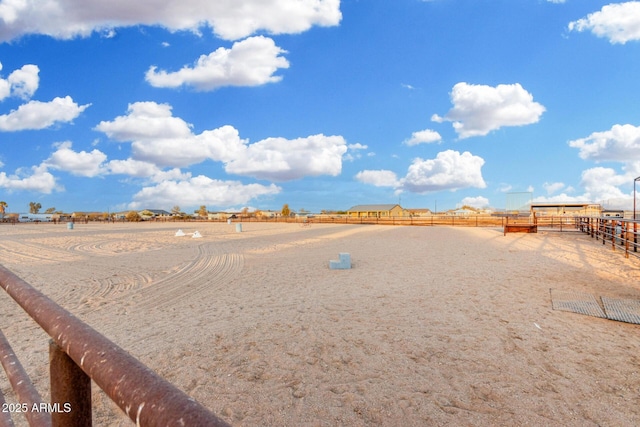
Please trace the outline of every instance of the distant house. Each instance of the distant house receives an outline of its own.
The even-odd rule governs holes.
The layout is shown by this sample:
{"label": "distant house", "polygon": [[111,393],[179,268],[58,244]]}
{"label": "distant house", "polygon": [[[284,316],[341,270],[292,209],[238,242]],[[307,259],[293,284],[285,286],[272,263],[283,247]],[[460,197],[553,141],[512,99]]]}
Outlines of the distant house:
{"label": "distant house", "polygon": [[477,211],[469,209],[460,208],[458,209],[452,210],[447,212],[448,215],[466,217],[472,215],[477,215]]}
{"label": "distant house", "polygon": [[407,209],[409,215],[416,217],[424,217],[433,215],[433,213],[430,209],[426,208],[421,208],[419,209]]}
{"label": "distant house", "polygon": [[226,220],[228,215],[227,213],[223,212],[207,212],[207,218],[208,220],[219,221]]}
{"label": "distant house", "polygon": [[[172,214],[164,210],[158,209],[146,209],[138,212],[138,216],[139,214],[144,220],[153,219],[168,218],[172,217]],[[148,214],[151,213],[151,215]]]}
{"label": "distant house", "polygon": [[149,211],[155,215],[153,216],[169,217],[173,215],[169,212],[165,210],[157,209],[147,209],[145,210]]}
{"label": "distant house", "polygon": [[85,221],[90,219],[94,219],[102,217],[105,214],[102,212],[86,212],[76,211],[71,214],[71,219],[75,221],[79,220],[83,220]]}
{"label": "distant house", "polygon": [[267,210],[263,210],[261,211],[260,211],[255,215],[263,218],[275,218],[280,215],[280,213],[275,211]]}
{"label": "distant house", "polygon": [[407,213],[399,204],[374,204],[372,205],[358,205],[354,206],[347,211],[348,216],[352,218],[377,218],[400,217],[407,215]]}

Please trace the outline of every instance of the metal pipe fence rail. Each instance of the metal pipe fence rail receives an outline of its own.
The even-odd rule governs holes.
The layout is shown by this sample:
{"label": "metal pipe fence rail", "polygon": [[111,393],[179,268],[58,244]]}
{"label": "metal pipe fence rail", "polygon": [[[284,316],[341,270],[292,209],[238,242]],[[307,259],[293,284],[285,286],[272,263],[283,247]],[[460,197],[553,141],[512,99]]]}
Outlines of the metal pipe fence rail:
{"label": "metal pipe fence rail", "polygon": [[[225,422],[180,390],[159,376],[125,351],[5,268],[0,265],[0,285],[15,301],[50,337],[50,386],[51,403],[43,402],[4,336],[0,331],[0,359],[19,402],[12,412],[23,412],[30,426],[59,427],[92,426],[91,397],[91,381],[95,382],[127,415],[137,426],[229,426]],[[0,427],[15,425],[7,412],[0,412]],[[0,404],[9,405],[0,392]]]}
{"label": "metal pipe fence rail", "polygon": [[[279,223],[344,224],[394,225],[419,226],[443,226],[466,227],[503,227],[508,219],[510,223],[515,222],[531,222],[531,215],[518,216],[510,215],[453,215],[439,214],[427,216],[379,217],[351,217],[347,215],[332,215],[322,214],[308,217],[285,217],[281,216],[273,217],[261,216],[263,217],[241,216],[230,220],[234,223],[273,222]],[[562,231],[574,231],[574,216],[537,216],[537,223],[540,228]],[[176,223],[184,222],[193,223],[228,223],[229,219],[194,219],[157,218],[149,222]],[[115,221],[89,221],[93,224],[114,224]],[[141,225],[150,221],[138,221]],[[118,220],[117,223],[123,223],[128,221]],[[65,224],[64,221],[57,224]]]}
{"label": "metal pipe fence rail", "polygon": [[602,241],[602,244],[610,246],[612,250],[623,250],[626,258],[631,255],[640,257],[638,239],[639,230],[638,221],[630,219],[606,217],[576,217],[576,222],[575,226],[582,232],[588,234],[597,241]]}
{"label": "metal pipe fence rail", "polygon": [[[391,217],[359,217],[320,215],[304,218],[306,217],[241,217],[231,220],[235,223],[239,222],[250,223],[255,222],[300,223],[321,224],[346,224],[379,225],[428,226],[481,227],[504,227],[507,220],[511,223],[516,222],[530,222],[532,218],[528,215],[523,216],[473,215],[458,216],[441,214],[443,215]],[[562,231],[575,231],[573,216],[537,216],[538,227]],[[224,222],[228,220],[195,220],[199,222]]]}

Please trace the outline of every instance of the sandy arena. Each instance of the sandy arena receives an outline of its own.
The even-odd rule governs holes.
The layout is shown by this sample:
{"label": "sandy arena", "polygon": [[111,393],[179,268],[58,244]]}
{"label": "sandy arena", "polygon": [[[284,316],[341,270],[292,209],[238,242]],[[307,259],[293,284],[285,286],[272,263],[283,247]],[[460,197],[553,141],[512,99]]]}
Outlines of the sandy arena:
{"label": "sandy arena", "polygon": [[[502,235],[500,228],[406,227],[320,224],[244,223],[242,233],[227,223],[144,223],[136,224],[76,224],[72,231],[63,224],[0,225],[0,263],[56,301],[234,426],[615,426],[640,425],[640,326],[551,309],[550,289],[584,292],[600,296],[640,299],[640,260],[626,257],[577,232]],[[48,400],[48,337],[4,292],[0,290],[0,326],[43,396]],[[127,426],[133,423],[94,386],[94,424],[100,426]],[[341,252],[349,252],[354,266],[349,270],[330,270],[327,264]],[[0,375],[0,388],[8,402],[16,402],[5,375]],[[199,230],[203,238],[175,237],[178,228],[189,234]],[[16,426],[26,425],[24,417],[14,416]]]}

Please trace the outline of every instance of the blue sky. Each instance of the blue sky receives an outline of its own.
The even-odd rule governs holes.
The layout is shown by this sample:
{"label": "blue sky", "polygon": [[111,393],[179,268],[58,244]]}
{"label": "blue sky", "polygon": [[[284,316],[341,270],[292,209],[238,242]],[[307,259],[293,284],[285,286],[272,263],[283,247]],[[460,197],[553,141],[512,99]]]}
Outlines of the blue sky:
{"label": "blue sky", "polygon": [[585,201],[602,203],[609,208],[633,208],[633,179],[640,175],[640,1],[612,3],[588,0],[223,0],[139,0],[0,0],[0,196],[13,212],[27,211],[31,201],[63,211],[112,211],[149,208],[170,210],[176,205],[189,212],[204,204],[210,211],[247,208],[280,210],[286,202],[293,210],[345,210],[356,204],[398,203],[407,208],[451,209],[463,205],[504,208],[508,193],[531,191],[535,201]]}

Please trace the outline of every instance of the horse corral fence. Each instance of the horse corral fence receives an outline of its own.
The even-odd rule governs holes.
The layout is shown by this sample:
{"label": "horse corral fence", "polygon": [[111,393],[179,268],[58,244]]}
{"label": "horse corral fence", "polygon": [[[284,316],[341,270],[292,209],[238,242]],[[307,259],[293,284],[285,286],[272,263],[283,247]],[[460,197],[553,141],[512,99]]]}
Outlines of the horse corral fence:
{"label": "horse corral fence", "polygon": [[612,250],[622,250],[627,258],[631,255],[640,256],[640,252],[638,252],[638,234],[640,231],[640,227],[637,220],[611,217],[576,217],[576,228],[582,232],[588,234],[597,241],[602,241],[602,245],[609,245]]}
{"label": "horse corral fence", "polygon": [[[258,217],[246,216],[229,219],[206,219],[161,217],[138,222],[142,224],[149,222],[188,223],[245,223],[260,222],[293,223],[305,226],[316,224],[362,224],[416,226],[450,226],[473,227],[503,227],[507,224],[522,224],[534,222],[533,215],[527,214],[469,215],[457,215],[438,214],[426,216],[371,217],[354,217],[346,215],[322,215],[291,217],[278,216],[274,217]],[[535,220],[539,227],[566,231],[574,229],[574,216],[564,215],[536,215]],[[41,223],[42,227],[53,226],[61,224],[70,225],[64,222]],[[114,224],[114,221],[95,220],[90,223]],[[21,225],[18,223],[4,222],[6,224]],[[119,219],[118,223],[127,222]]]}
{"label": "horse corral fence", "polygon": [[[444,215],[388,217],[365,217],[333,216],[321,215],[310,217],[288,218],[284,217],[270,218],[258,218],[248,217],[233,219],[234,222],[269,222],[325,224],[359,224],[382,225],[413,226],[449,226],[472,227],[503,227],[508,223],[528,223],[533,221],[532,215],[448,215]],[[540,227],[565,231],[574,230],[574,216],[541,216],[537,215],[537,222]]]}
{"label": "horse corral fence", "polygon": [[0,285],[27,314],[50,336],[50,389],[51,403],[44,402],[12,350],[5,336],[0,331],[0,359],[19,403],[11,409],[0,391],[0,403],[3,407],[0,417],[0,427],[13,426],[11,412],[22,412],[30,426],[59,427],[92,426],[91,381],[95,382],[127,415],[137,426],[227,426],[229,425],[176,387],[163,379],[125,351],[5,268],[0,265]]}

